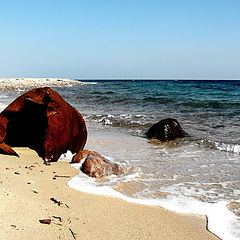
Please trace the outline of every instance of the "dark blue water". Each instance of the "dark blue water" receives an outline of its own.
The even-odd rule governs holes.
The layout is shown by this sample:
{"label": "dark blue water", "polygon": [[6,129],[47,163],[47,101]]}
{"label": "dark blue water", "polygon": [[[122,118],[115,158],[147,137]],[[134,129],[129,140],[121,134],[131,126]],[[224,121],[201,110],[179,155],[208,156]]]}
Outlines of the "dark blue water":
{"label": "dark blue water", "polygon": [[68,99],[79,108],[85,116],[86,120],[127,129],[135,134],[143,135],[146,130],[154,123],[164,118],[172,117],[178,119],[188,133],[195,138],[202,139],[208,138],[215,141],[221,141],[227,143],[238,143],[240,134],[239,128],[240,124],[240,81],[166,81],[98,81],[82,86],[77,86],[72,88],[71,92],[65,89],[60,90],[64,97]]}

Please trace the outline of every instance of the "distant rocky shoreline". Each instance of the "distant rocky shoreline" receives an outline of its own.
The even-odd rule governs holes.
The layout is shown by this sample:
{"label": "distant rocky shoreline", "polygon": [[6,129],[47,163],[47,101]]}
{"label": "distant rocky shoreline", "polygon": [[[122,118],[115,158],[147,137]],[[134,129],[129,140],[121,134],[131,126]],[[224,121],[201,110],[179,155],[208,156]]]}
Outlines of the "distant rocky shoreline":
{"label": "distant rocky shoreline", "polygon": [[46,87],[62,86],[73,85],[82,85],[83,83],[79,81],[71,79],[55,78],[3,78],[1,79],[0,80],[0,90],[21,90],[33,88]]}

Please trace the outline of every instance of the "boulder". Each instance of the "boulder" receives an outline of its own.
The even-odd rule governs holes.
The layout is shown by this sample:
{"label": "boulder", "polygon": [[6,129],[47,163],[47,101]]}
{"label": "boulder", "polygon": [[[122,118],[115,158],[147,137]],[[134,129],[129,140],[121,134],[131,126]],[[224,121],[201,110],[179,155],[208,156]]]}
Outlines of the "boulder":
{"label": "boulder", "polygon": [[1,153],[16,155],[18,154],[10,147],[28,147],[36,151],[40,157],[48,161],[57,161],[62,153],[66,153],[69,149],[73,154],[84,148],[87,138],[87,132],[84,120],[80,113],[63,99],[58,93],[47,87],[34,89],[25,93],[12,102],[7,108],[0,113],[0,147]]}
{"label": "boulder", "polygon": [[71,161],[71,163],[78,163],[82,160],[86,158],[90,153],[94,154],[94,153],[98,154],[97,152],[90,150],[80,150],[82,151],[78,151],[73,157]]}
{"label": "boulder", "polygon": [[[123,174],[123,169],[119,164],[115,163],[112,162],[102,156],[98,153],[94,151],[88,150],[88,156],[87,154],[86,158],[81,167],[80,170],[87,175],[94,178],[100,178],[105,176],[109,176],[113,174],[117,175],[122,174]],[[83,150],[86,152],[82,154],[86,154],[87,152],[86,153],[87,150]]]}
{"label": "boulder", "polygon": [[158,139],[162,141],[168,141],[173,140],[177,138],[181,138],[185,136],[186,136],[186,134],[183,130],[178,121],[175,119],[167,118],[169,119],[164,119],[155,124],[146,132],[147,138],[153,138]]}

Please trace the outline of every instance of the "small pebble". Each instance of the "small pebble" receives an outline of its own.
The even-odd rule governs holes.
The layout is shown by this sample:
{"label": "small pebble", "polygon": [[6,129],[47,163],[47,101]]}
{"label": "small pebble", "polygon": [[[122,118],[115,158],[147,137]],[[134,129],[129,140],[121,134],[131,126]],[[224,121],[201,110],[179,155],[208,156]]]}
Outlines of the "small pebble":
{"label": "small pebble", "polygon": [[51,219],[43,219],[38,221],[41,223],[44,224],[50,224],[51,223]]}
{"label": "small pebble", "polygon": [[20,173],[16,171],[17,172],[13,172],[15,173],[13,174],[20,175]]}
{"label": "small pebble", "polygon": [[36,194],[38,194],[38,191],[36,189],[32,189],[31,191]]}
{"label": "small pebble", "polygon": [[35,183],[31,180],[27,182],[27,184],[31,184]]}

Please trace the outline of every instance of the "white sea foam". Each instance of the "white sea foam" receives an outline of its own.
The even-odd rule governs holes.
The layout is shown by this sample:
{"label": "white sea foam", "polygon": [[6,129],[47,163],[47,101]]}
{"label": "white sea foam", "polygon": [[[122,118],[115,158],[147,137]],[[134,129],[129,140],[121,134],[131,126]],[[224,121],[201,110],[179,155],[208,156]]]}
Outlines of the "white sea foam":
{"label": "white sea foam", "polygon": [[201,143],[205,144],[210,147],[213,148],[217,149],[217,150],[229,152],[236,153],[240,153],[240,146],[239,144],[235,144],[219,142],[215,141],[207,140],[201,140]]}
{"label": "white sea foam", "polygon": [[83,82],[84,84],[91,85],[97,85],[99,83],[95,82]]}
{"label": "white sea foam", "polygon": [[68,150],[66,153],[62,154],[58,160],[59,161],[70,162],[72,158],[75,154],[72,154],[72,152]]}
{"label": "white sea foam", "polygon": [[236,144],[230,144],[220,143],[216,143],[216,147],[218,150],[230,152],[236,153],[240,153],[240,145]]}
{"label": "white sea foam", "polygon": [[7,106],[7,104],[0,103],[0,112],[4,110]]}
{"label": "white sea foam", "polygon": [[[94,194],[98,194],[108,196],[116,197],[129,202],[147,205],[161,206],[162,207],[176,212],[183,213],[190,213],[197,214],[206,215],[208,219],[208,230],[215,234],[224,240],[235,240],[239,239],[240,235],[239,229],[240,229],[239,223],[237,217],[232,212],[228,210],[226,201],[223,201],[215,203],[208,203],[202,202],[190,197],[185,197],[181,195],[170,195],[165,199],[154,199],[132,198],[125,195],[121,193],[116,191],[109,186],[105,186],[102,184],[97,183],[95,179],[91,178],[80,172],[79,174],[74,177],[68,182],[68,186],[80,191],[89,193]],[[81,164],[82,163],[72,164],[72,166],[79,169]]]}

